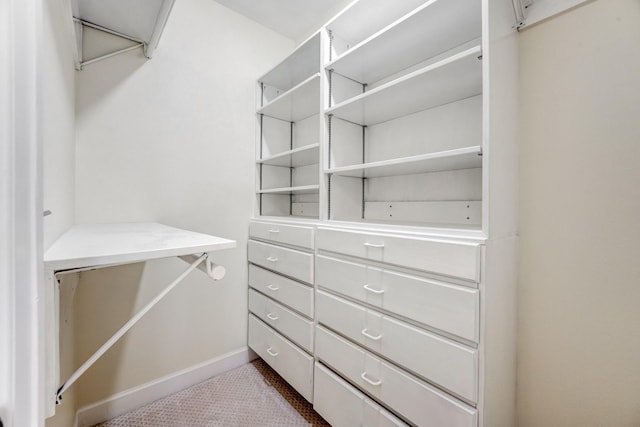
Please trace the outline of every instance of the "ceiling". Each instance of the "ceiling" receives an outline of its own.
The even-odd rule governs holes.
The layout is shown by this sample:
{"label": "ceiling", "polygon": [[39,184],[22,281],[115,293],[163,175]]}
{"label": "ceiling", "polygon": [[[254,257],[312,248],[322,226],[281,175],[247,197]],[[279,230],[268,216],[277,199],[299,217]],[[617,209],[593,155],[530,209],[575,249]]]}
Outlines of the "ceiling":
{"label": "ceiling", "polygon": [[279,33],[296,41],[300,41],[322,25],[353,0],[229,0],[215,0],[219,3]]}

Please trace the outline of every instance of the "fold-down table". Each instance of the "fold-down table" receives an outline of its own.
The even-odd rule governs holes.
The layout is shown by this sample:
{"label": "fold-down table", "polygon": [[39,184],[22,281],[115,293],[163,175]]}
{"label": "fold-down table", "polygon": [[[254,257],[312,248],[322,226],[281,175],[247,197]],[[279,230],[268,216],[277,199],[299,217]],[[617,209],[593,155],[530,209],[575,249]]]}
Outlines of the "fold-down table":
{"label": "fold-down table", "polygon": [[[46,291],[46,342],[47,360],[46,373],[47,413],[52,416],[55,412],[55,404],[60,402],[62,393],[158,302],[193,270],[199,268],[215,280],[221,279],[225,272],[224,267],[214,264],[209,257],[211,252],[236,247],[235,241],[200,233],[193,232],[156,223],[114,223],[110,224],[89,224],[73,226],[57,240],[44,254],[45,277],[47,282]],[[79,367],[70,378],[61,383],[59,377],[59,275],[104,267],[140,262],[174,256],[179,257],[191,265],[133,317],[92,356]]]}

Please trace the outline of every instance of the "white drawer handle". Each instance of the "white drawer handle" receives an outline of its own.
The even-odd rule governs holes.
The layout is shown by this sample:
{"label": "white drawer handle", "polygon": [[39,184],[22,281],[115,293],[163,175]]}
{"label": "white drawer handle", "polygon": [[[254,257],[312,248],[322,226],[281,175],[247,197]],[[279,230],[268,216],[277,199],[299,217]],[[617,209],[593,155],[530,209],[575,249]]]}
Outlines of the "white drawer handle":
{"label": "white drawer handle", "polygon": [[279,319],[279,317],[274,315],[272,314],[274,313],[269,313],[265,316],[268,318],[273,321],[275,321]]}
{"label": "white drawer handle", "polygon": [[272,352],[272,347],[270,347],[266,350],[267,352],[270,356],[274,357],[278,356],[279,353],[275,352]]}
{"label": "white drawer handle", "polygon": [[265,259],[268,261],[273,262],[277,262],[278,260],[278,258],[273,256],[270,256]]}
{"label": "white drawer handle", "polygon": [[364,372],[361,374],[361,378],[366,382],[373,386],[379,386],[383,383],[382,382],[381,380],[375,381],[373,381],[367,377],[366,372]]}
{"label": "white drawer handle", "polygon": [[270,233],[278,233],[281,231],[278,229],[271,229],[267,231]]}
{"label": "white drawer handle", "polygon": [[279,290],[279,287],[274,286],[270,284],[270,285],[267,286],[267,290],[268,289],[272,291],[276,291]]}
{"label": "white drawer handle", "polygon": [[380,295],[384,293],[386,291],[382,290],[377,290],[370,287],[368,286],[370,285],[366,284],[362,287],[366,290],[372,293]]}
{"label": "white drawer handle", "polygon": [[372,340],[380,340],[382,337],[382,335],[380,335],[374,336],[368,333],[367,328],[366,328],[361,331],[361,333],[362,335]]}
{"label": "white drawer handle", "polygon": [[364,246],[368,247],[377,248],[384,248],[385,245],[383,243],[379,244],[377,244],[365,242],[364,245]]}

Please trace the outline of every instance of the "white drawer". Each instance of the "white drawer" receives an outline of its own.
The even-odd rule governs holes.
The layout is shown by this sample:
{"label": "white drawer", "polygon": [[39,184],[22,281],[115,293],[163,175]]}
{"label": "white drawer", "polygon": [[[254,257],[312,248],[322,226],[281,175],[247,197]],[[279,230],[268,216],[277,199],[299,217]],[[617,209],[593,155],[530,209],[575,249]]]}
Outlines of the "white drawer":
{"label": "white drawer", "polygon": [[379,427],[399,427],[407,425],[336,375],[323,365],[316,363],[314,373],[314,410],[334,427],[372,426]]}
{"label": "white drawer", "polygon": [[306,319],[254,290],[249,290],[249,310],[267,324],[278,331],[282,334],[308,351],[313,353],[313,322]]}
{"label": "white drawer", "polygon": [[314,299],[313,288],[251,264],[249,266],[249,286],[259,291],[297,311],[311,318],[314,316]]}
{"label": "white drawer", "polygon": [[324,228],[318,228],[317,235],[317,249],[330,251],[425,271],[448,276],[479,282],[480,278],[480,244],[468,242],[430,239],[414,237]]}
{"label": "white drawer", "polygon": [[313,254],[290,249],[255,241],[249,239],[248,246],[248,260],[253,263],[308,283],[313,284],[314,271],[313,264]]}
{"label": "white drawer", "polygon": [[359,263],[318,255],[316,259],[316,282],[320,286],[374,306],[472,341],[478,342],[479,332],[479,290],[450,284],[378,268]]}
{"label": "white drawer", "polygon": [[477,362],[477,350],[453,342],[393,318],[326,293],[319,291],[316,298],[318,322],[336,331],[366,348],[370,349],[438,385],[472,402],[477,402],[478,385]]}
{"label": "white drawer", "polygon": [[312,403],[313,389],[313,358],[250,314],[248,328],[248,341],[249,347],[253,350],[306,399]]}
{"label": "white drawer", "polygon": [[321,360],[369,394],[389,407],[412,423],[422,426],[477,427],[477,410],[469,406],[422,381],[327,330],[319,326],[316,331],[316,354]]}
{"label": "white drawer", "polygon": [[249,225],[249,236],[253,238],[302,247],[312,249],[314,248],[314,231],[313,227],[262,222],[251,221]]}

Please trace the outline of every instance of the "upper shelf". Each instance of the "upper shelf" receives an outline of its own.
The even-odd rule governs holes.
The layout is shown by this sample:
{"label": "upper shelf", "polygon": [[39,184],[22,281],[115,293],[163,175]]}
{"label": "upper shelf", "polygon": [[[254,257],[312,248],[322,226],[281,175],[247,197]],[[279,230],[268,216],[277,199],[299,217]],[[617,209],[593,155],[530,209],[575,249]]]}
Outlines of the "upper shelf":
{"label": "upper shelf", "polygon": [[107,1],[85,0],[71,0],[73,17],[130,39],[144,43],[145,56],[151,58],[166,24],[175,0],[111,0]]}
{"label": "upper shelf", "polygon": [[478,168],[482,165],[481,146],[473,146],[464,148],[450,150],[407,157],[353,165],[333,168],[326,171],[326,173],[345,176],[371,178],[376,177],[416,174],[452,170]]}
{"label": "upper shelf", "polygon": [[362,125],[372,125],[448,103],[474,96],[482,93],[482,64],[479,58],[481,54],[481,46],[476,46],[385,84],[361,95],[354,97],[326,110],[327,114]]}
{"label": "upper shelf", "polygon": [[258,80],[267,85],[274,86],[285,91],[297,85],[312,75],[320,72],[320,33],[318,32],[302,44],[284,60],[277,65]]}
{"label": "upper shelf", "polygon": [[465,0],[438,0],[428,2],[355,46],[328,64],[325,67],[361,83],[373,83],[415,64],[450,50],[467,42],[481,37],[481,2]]}
{"label": "upper shelf", "polygon": [[292,88],[264,106],[256,111],[260,114],[264,114],[268,116],[291,122],[295,122],[319,113],[320,109],[320,91],[319,87],[320,81],[320,74],[316,73],[303,82]]}
{"label": "upper shelf", "polygon": [[[353,2],[339,14],[326,24],[326,28],[336,37],[350,46],[354,46],[397,19],[408,13],[421,5],[426,0],[408,0],[384,2],[377,0],[362,0]],[[357,21],[357,25],[353,24]]]}
{"label": "upper shelf", "polygon": [[197,254],[235,247],[236,241],[176,228],[157,223],[115,223],[113,224],[90,224],[74,226],[56,240],[44,255],[44,261],[47,267],[55,271],[132,263],[161,258]]}

